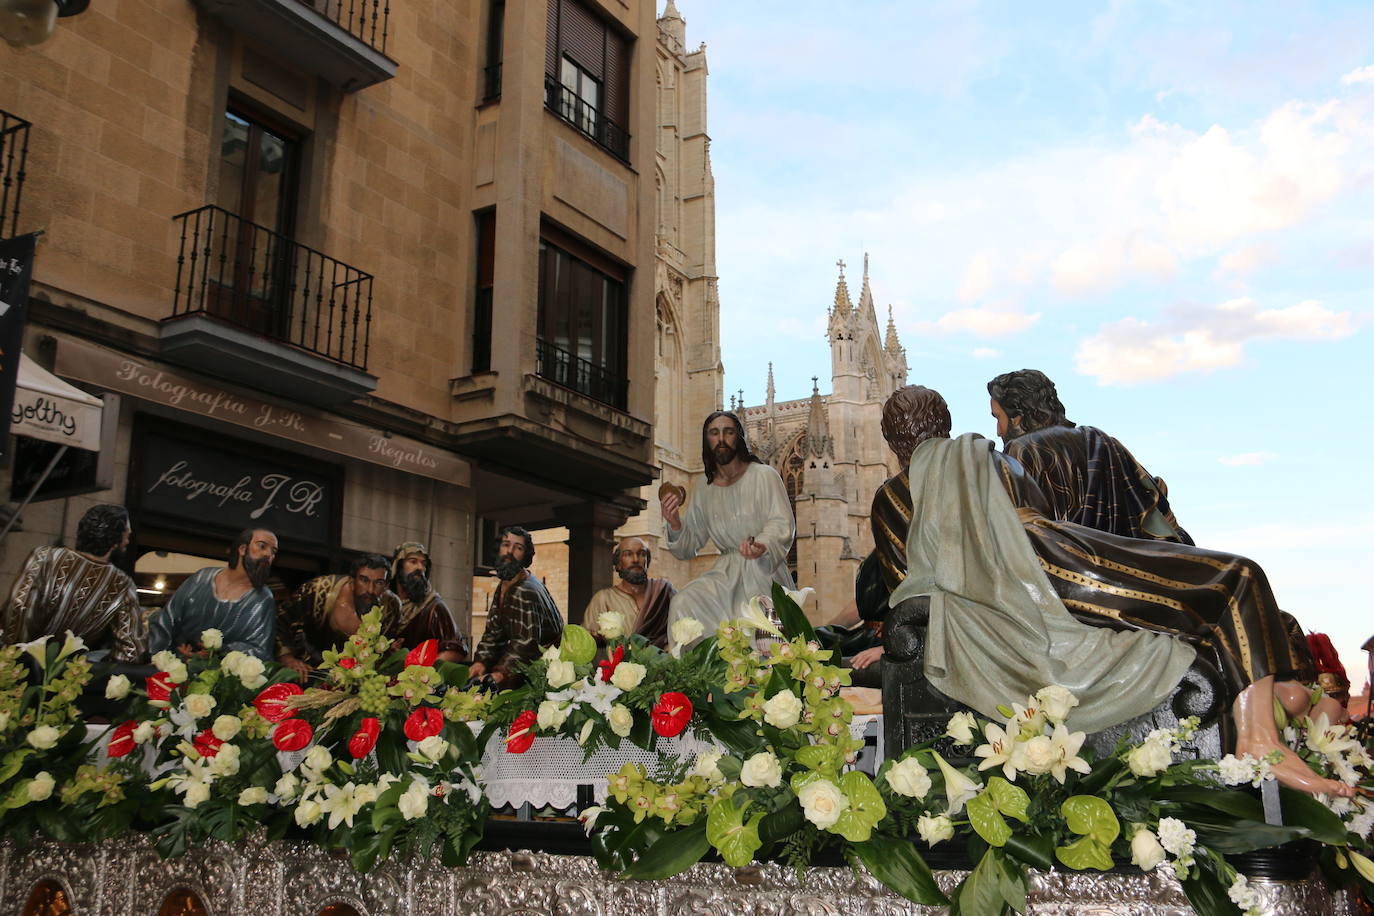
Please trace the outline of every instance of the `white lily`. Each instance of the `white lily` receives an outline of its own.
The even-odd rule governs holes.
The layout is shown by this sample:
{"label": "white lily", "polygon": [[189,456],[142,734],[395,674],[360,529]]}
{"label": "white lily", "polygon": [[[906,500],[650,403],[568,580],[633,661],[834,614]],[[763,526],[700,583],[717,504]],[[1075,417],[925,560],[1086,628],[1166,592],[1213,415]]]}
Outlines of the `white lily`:
{"label": "white lily", "polygon": [[765,609],[764,596],[754,596],[742,610],[738,621],[742,627],[757,630],[761,630],[779,637],[783,637],[783,633],[769,618],[769,611]]}
{"label": "white lily", "polygon": [[954,768],[937,752],[931,751],[933,756],[943,776],[945,792],[948,800],[948,806],[945,816],[952,816],[960,812],[968,800],[979,794],[981,787],[964,773]]}
{"label": "white lily", "polygon": [[46,634],[34,640],[19,644],[20,648],[25,651],[33,657],[41,668],[46,668],[46,645],[50,637]]}
{"label": "white lily", "polygon": [[67,630],[65,634],[65,640],[56,658],[60,661],[78,651],[83,651],[88,647],[81,637],[75,635],[71,630]]}
{"label": "white lily", "polygon": [[1009,781],[1014,781],[1017,774],[1016,762],[1012,759],[1015,746],[1014,738],[1001,727],[989,722],[984,726],[984,732],[988,742],[976,748],[974,752],[976,757],[985,758],[978,766],[979,772],[996,766],[1002,766],[1004,774]]}
{"label": "white lily", "polygon": [[1050,737],[1052,746],[1053,760],[1050,771],[1054,778],[1062,785],[1065,781],[1067,768],[1083,774],[1087,774],[1092,770],[1087,762],[1077,755],[1086,737],[1084,732],[1069,732],[1066,726],[1061,723],[1056,726]]}

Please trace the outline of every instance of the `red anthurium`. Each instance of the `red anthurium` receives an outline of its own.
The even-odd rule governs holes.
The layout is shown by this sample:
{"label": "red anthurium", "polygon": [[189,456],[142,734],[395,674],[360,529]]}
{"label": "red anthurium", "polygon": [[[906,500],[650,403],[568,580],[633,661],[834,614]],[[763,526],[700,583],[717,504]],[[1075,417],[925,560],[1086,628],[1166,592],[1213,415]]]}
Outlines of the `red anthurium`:
{"label": "red anthurium", "polygon": [[169,700],[171,692],[174,686],[167,672],[160,672],[152,676],[145,678],[145,689],[150,702],[165,702]]}
{"label": "red anthurium", "polygon": [[623,645],[618,645],[608,659],[598,663],[602,682],[609,682],[616,668],[624,658],[625,653],[625,649]]}
{"label": "red anthurium", "polygon": [[219,751],[223,741],[215,736],[209,727],[194,736],[193,745],[196,751],[203,757],[214,757]]}
{"label": "red anthurium", "polygon": [[380,724],[378,719],[374,717],[364,717],[361,722],[359,729],[348,742],[348,748],[351,755],[354,759],[361,759],[369,754],[377,742],[380,731]]}
{"label": "red anthurium", "polygon": [[438,651],[438,643],[436,639],[427,639],[409,651],[404,660],[406,666],[416,665],[421,666],[433,666],[437,659]]}
{"label": "red anthurium", "polygon": [[661,695],[651,714],[651,724],[657,734],[664,737],[675,737],[682,732],[690,721],[693,713],[693,706],[690,700],[685,694],[678,692],[668,692]]}
{"label": "red anthurium", "polygon": [[407,738],[417,742],[440,733],[443,727],[443,716],[437,708],[421,706],[416,708],[408,717],[404,724],[404,732]]}
{"label": "red anthurium", "polygon": [[337,663],[339,667],[346,669],[353,669],[357,664],[357,659],[350,657],[340,657]]}
{"label": "red anthurium", "polygon": [[133,720],[129,720],[119,725],[112,733],[107,746],[107,753],[110,758],[118,758],[128,755],[136,745],[133,737],[133,733],[138,723]]}
{"label": "red anthurium", "polygon": [[313,730],[309,723],[302,719],[294,718],[280,722],[273,731],[272,738],[274,744],[280,751],[298,751],[304,749],[310,742],[313,736]]}
{"label": "red anthurium", "polygon": [[295,711],[285,704],[290,697],[303,693],[303,689],[298,684],[287,682],[268,685],[252,702],[259,715],[269,721],[280,722],[295,715]]}
{"label": "red anthurium", "polygon": [[527,751],[533,743],[537,721],[537,714],[530,709],[521,713],[512,724],[506,740],[506,745],[508,752],[520,754]]}

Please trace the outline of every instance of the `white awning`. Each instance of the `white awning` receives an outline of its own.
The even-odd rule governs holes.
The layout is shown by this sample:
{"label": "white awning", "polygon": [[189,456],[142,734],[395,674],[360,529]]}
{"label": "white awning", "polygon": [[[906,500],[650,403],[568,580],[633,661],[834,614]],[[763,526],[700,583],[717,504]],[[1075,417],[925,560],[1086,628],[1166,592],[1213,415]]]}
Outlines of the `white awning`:
{"label": "white awning", "polygon": [[75,387],[43,369],[26,355],[21,354],[12,413],[11,433],[97,452],[100,448],[102,413],[102,400]]}

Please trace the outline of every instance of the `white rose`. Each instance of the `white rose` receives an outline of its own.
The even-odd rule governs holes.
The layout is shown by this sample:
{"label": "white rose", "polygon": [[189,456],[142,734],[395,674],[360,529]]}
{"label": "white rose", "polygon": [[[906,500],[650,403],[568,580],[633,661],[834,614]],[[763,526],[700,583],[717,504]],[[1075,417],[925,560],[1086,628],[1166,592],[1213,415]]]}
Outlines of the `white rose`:
{"label": "white rose", "polygon": [[251,689],[264,683],[265,662],[254,656],[244,655],[234,673],[246,687]]}
{"label": "white rose", "polygon": [[151,721],[143,721],[137,725],[132,734],[132,736],[136,744],[144,744],[155,737],[156,729],[154,725]]}
{"label": "white rose", "polygon": [[1066,688],[1059,685],[1051,685],[1043,688],[1036,693],[1035,697],[1047,717],[1056,723],[1063,722],[1073,708],[1079,705],[1079,701],[1073,693]]}
{"label": "white rose", "polygon": [[596,621],[597,630],[600,634],[608,639],[613,639],[623,636],[625,632],[625,616],[619,612],[612,610],[607,610],[599,614]]}
{"label": "white rose", "polygon": [[209,766],[210,772],[216,776],[232,776],[238,773],[240,766],[240,748],[236,745],[226,743],[220,747],[215,756],[210,759]]}
{"label": "white rose", "polygon": [[1155,834],[1147,828],[1141,827],[1133,836],[1130,843],[1132,863],[1146,872],[1152,870],[1166,859],[1165,851]]}
{"label": "white rose", "polygon": [[1126,761],[1130,770],[1134,775],[1144,777],[1154,776],[1166,769],[1170,765],[1172,758],[1170,747],[1167,741],[1147,739],[1146,741],[1129,752]]}
{"label": "white rose", "polygon": [[257,786],[244,789],[240,794],[236,802],[242,806],[262,804],[267,801],[268,794],[266,788]]}
{"label": "white rose", "polygon": [[246,689],[255,690],[264,686],[267,682],[267,678],[262,674],[247,676],[241,676],[241,681]]}
{"label": "white rose", "polygon": [[131,683],[129,678],[124,675],[114,675],[108,679],[105,691],[105,698],[112,700],[122,700],[127,696],[131,688]]}
{"label": "white rose", "polygon": [[834,783],[824,779],[817,779],[807,784],[798,794],[798,800],[802,807],[805,817],[819,828],[826,829],[834,825],[841,815],[850,806],[847,798]]}
{"label": "white rose", "polygon": [[761,752],[752,756],[745,761],[741,769],[740,780],[744,785],[751,787],[776,787],[781,784],[782,772],[778,758],[770,752]]}
{"label": "white rose", "polygon": [[276,795],[280,801],[288,801],[294,798],[298,794],[300,783],[298,777],[291,773],[287,773],[282,775],[275,785],[272,794]]}
{"label": "white rose", "polygon": [[186,665],[179,661],[174,661],[166,670],[169,681],[174,684],[179,684],[183,683],[187,680],[189,675]]}
{"label": "white rose", "polygon": [[1016,768],[1034,774],[1048,773],[1056,761],[1056,755],[1052,739],[1048,736],[1041,735],[1024,742],[1017,742],[1013,752],[1013,758],[1017,764]]}
{"label": "white rose", "polygon": [[783,729],[791,727],[797,724],[803,711],[802,701],[789,689],[777,693],[763,704],[764,717],[766,722],[776,728]]}
{"label": "white rose", "polygon": [[418,752],[430,761],[436,763],[444,757],[450,747],[449,742],[438,735],[433,735],[420,741],[417,747]]}
{"label": "white rose", "polygon": [[317,772],[322,772],[333,763],[333,758],[329,751],[323,745],[314,745],[307,753],[301,765]]}
{"label": "white rose", "polygon": [[210,732],[221,741],[232,741],[237,734],[243,729],[243,720],[236,716],[220,716],[215,719],[215,724],[210,727]]}
{"label": "white rose", "polygon": [[628,708],[621,704],[614,704],[611,709],[607,719],[612,732],[622,738],[628,736],[633,726],[633,714]]}
{"label": "white rose", "polygon": [[570,661],[560,659],[549,663],[547,678],[550,687],[559,688],[569,685],[576,679],[575,665]]}
{"label": "white rose", "polygon": [[210,797],[210,787],[208,783],[201,781],[193,781],[186,784],[186,788],[182,804],[189,809],[193,809]]}
{"label": "white rose", "polygon": [[39,750],[46,750],[52,748],[61,737],[61,733],[55,727],[47,725],[41,725],[31,731],[26,738],[27,743]]}
{"label": "white rose", "polygon": [[201,633],[200,642],[205,649],[217,649],[222,647],[223,643],[223,635],[221,631],[215,628],[208,628]]}
{"label": "white rose", "polygon": [[695,618],[683,617],[674,622],[670,629],[671,642],[676,646],[684,646],[703,636],[704,628],[701,622]]}
{"label": "white rose", "polygon": [[571,712],[571,707],[565,709],[562,703],[552,700],[545,700],[540,703],[537,712],[537,721],[540,731],[555,731],[562,727]]}
{"label": "white rose", "polygon": [[724,777],[718,765],[722,755],[721,751],[712,750],[700,753],[696,758],[691,774],[710,781],[722,781]]}
{"label": "white rose", "polygon": [[55,779],[48,771],[42,771],[35,775],[28,785],[27,793],[30,801],[43,801],[51,796],[55,785]]}
{"label": "white rose", "polygon": [[545,647],[540,656],[541,660],[551,663],[560,659],[560,647],[556,645]]}
{"label": "white rose", "polygon": [[415,780],[411,785],[398,799],[398,809],[405,820],[413,820],[426,815],[429,799],[428,784],[421,780]]}
{"label": "white rose", "polygon": [[932,781],[926,769],[913,756],[898,761],[886,773],[887,784],[898,794],[913,798],[924,798],[932,786]]}
{"label": "white rose", "polygon": [[166,672],[179,662],[175,655],[169,650],[162,650],[153,654],[151,658],[151,662],[160,672]]}
{"label": "white rose", "polygon": [[930,847],[952,838],[954,834],[953,824],[949,818],[943,815],[932,816],[928,815],[922,815],[918,818],[917,827],[918,836]]}
{"label": "white rose", "polygon": [[190,694],[185,698],[184,705],[185,709],[197,720],[208,716],[216,705],[216,701],[214,697],[208,694]]}
{"label": "white rose", "polygon": [[623,662],[616,666],[610,680],[611,684],[625,691],[632,690],[640,684],[645,676],[647,670],[643,665],[627,662]]}
{"label": "white rose", "polygon": [[953,715],[948,722],[945,734],[951,738],[958,745],[967,745],[973,743],[975,735],[976,721],[972,713],[968,712],[958,712]]}
{"label": "white rose", "polygon": [[306,799],[299,803],[296,808],[294,818],[297,825],[301,827],[307,827],[317,822],[323,814],[320,804],[312,799]]}
{"label": "white rose", "polygon": [[360,807],[364,804],[375,802],[379,794],[378,790],[376,785],[364,783],[357,786],[353,794],[354,802]]}
{"label": "white rose", "polygon": [[237,650],[232,650],[224,656],[220,663],[221,670],[226,673],[237,676],[239,671],[239,666],[248,656],[244,653]]}

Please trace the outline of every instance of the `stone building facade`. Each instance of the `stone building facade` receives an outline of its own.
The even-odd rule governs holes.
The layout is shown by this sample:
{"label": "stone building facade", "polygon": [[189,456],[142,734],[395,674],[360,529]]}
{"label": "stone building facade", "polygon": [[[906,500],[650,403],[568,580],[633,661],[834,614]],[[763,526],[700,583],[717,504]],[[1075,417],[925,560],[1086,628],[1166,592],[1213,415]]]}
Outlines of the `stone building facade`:
{"label": "stone building facade", "polygon": [[797,585],[816,588],[820,616],[827,620],[838,616],[853,599],[853,582],[859,563],[873,548],[869,519],[872,497],[880,485],[899,468],[885,442],[880,429],[882,404],[893,391],[906,384],[907,362],[890,312],[884,329],[879,324],[869,280],[868,258],[865,254],[861,292],[857,304],[852,301],[841,261],[827,332],[831,350],[831,393],[822,395],[815,377],[810,397],[777,401],[770,364],[765,402],[760,405],[731,404],[742,409],[747,435],[756,453],[779,471],[787,488],[796,519],[797,537],[791,560]]}
{"label": "stone building facade", "polygon": [[[37,543],[72,542],[76,522],[91,502],[123,502],[133,509],[140,586],[164,553],[214,559],[240,526],[270,523],[282,534],[281,587],[333,568],[355,550],[388,552],[403,539],[430,543],[438,585],[465,626],[470,624],[470,584],[492,530],[501,524],[567,528],[569,606],[611,581],[603,556],[615,529],[644,506],[640,491],[654,479],[654,375],[657,363],[656,272],[656,18],[653,0],[477,0],[435,8],[370,0],[345,6],[281,0],[121,0],[61,21],[53,39],[33,49],[0,48],[0,107],[29,123],[25,183],[16,233],[41,229],[24,351],[42,365],[106,399],[112,462],[75,496],[34,502],[0,547],[0,591]],[[0,474],[8,493],[35,462],[17,453]]]}

